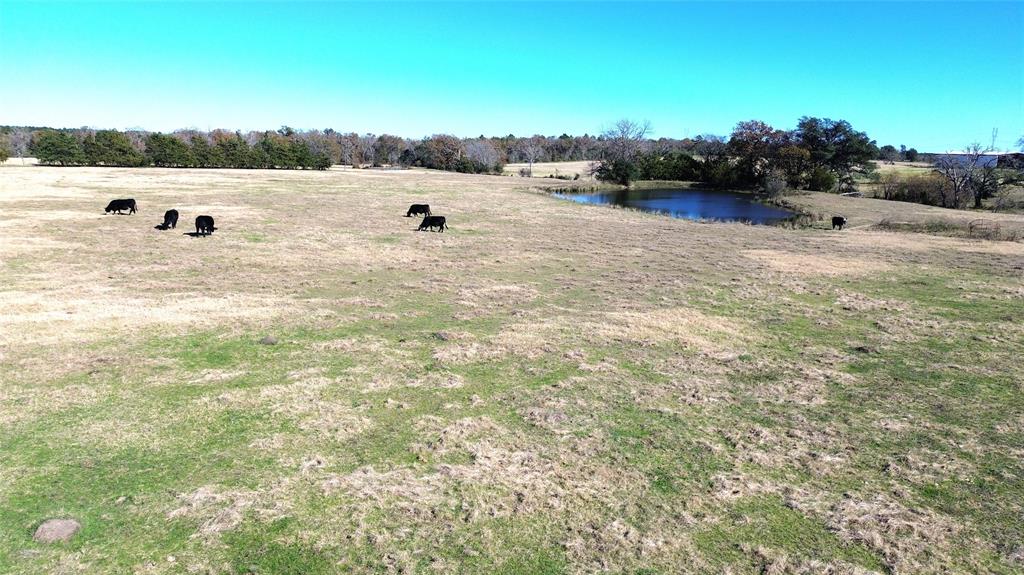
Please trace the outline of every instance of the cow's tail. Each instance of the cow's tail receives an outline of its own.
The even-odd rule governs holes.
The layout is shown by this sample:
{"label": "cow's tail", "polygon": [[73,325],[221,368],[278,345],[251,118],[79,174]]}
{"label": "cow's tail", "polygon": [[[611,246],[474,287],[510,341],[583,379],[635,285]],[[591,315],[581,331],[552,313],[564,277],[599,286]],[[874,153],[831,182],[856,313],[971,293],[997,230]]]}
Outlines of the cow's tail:
{"label": "cow's tail", "polygon": [[449,229],[445,221],[443,224],[443,225],[445,229]]}

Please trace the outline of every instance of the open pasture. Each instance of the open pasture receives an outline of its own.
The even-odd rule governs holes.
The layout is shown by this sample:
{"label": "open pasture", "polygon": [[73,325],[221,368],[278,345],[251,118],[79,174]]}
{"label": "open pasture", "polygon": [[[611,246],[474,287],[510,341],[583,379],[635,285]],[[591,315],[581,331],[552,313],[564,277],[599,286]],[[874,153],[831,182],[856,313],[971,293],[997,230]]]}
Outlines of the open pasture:
{"label": "open pasture", "polygon": [[[536,162],[532,165],[532,173],[534,178],[546,178],[549,176],[559,176],[572,178],[578,175],[580,180],[594,181],[590,171],[594,161],[587,161]],[[530,164],[526,163],[509,163],[504,168],[504,173],[518,176],[521,170],[526,169],[530,169]]]}
{"label": "open pasture", "polygon": [[[557,200],[537,190],[538,180],[418,171],[280,171],[0,167],[0,573],[846,573],[1018,572],[1024,571],[1024,244],[859,230],[835,231],[701,223]],[[37,544],[32,532],[48,518],[74,518],[82,528],[68,543]],[[415,232],[420,219],[402,217],[411,203],[426,203],[451,226],[445,233]],[[209,237],[185,236],[198,213],[216,217],[217,231]],[[137,215],[103,215],[103,206],[113,198],[136,198]],[[855,211],[868,200],[850,200],[844,209],[854,229],[874,216]],[[170,207],[182,213],[177,230],[153,230]],[[911,204],[889,204],[884,211],[920,210]]]}

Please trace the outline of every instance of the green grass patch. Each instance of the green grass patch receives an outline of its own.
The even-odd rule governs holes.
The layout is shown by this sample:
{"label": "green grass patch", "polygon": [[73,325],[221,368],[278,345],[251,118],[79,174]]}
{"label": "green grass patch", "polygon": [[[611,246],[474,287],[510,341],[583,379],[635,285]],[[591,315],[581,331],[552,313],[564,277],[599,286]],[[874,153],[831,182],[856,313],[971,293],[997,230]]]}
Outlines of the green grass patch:
{"label": "green grass patch", "polygon": [[884,571],[882,560],[864,546],[843,541],[819,522],[785,506],[780,499],[773,497],[756,497],[741,500],[730,508],[727,516],[709,528],[698,530],[693,537],[698,549],[719,566],[741,566],[745,570],[753,570],[761,567],[753,556],[743,549],[744,545],[753,548],[762,546],[785,553],[793,557],[831,561],[842,560],[871,570]]}

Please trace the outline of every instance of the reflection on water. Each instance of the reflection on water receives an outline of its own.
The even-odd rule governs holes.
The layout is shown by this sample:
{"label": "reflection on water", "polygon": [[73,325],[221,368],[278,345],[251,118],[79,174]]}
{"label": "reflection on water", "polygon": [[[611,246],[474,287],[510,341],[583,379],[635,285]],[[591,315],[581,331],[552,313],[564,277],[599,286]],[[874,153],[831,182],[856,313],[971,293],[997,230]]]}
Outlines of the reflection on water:
{"label": "reflection on water", "polygon": [[608,192],[555,194],[557,197],[587,204],[611,204],[664,214],[679,218],[694,219],[710,219],[732,221],[743,221],[755,224],[771,224],[792,217],[794,213],[784,209],[759,203],[751,195],[734,192],[696,189],[692,188],[628,190]]}

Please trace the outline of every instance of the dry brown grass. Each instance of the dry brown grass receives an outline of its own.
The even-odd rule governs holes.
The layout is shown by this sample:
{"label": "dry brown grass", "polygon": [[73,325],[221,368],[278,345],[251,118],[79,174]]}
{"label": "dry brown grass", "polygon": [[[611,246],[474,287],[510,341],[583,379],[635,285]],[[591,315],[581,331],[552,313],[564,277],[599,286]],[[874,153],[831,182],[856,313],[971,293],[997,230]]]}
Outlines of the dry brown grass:
{"label": "dry brown grass", "polygon": [[1017,237],[1024,237],[1024,215],[986,211],[956,210],[905,202],[895,202],[872,198],[845,197],[837,194],[811,192],[787,197],[787,201],[811,213],[821,216],[827,226],[830,217],[834,215],[845,215],[848,219],[848,229],[859,229],[877,225],[885,221],[906,223],[920,225],[936,222],[946,222],[967,228],[969,223],[980,218],[998,222],[1004,234],[1017,232]]}
{"label": "dry brown grass", "polygon": [[[593,178],[590,173],[592,161],[568,161],[564,162],[537,162],[533,164],[532,169],[533,178],[546,178],[549,176],[567,176],[572,178],[578,175],[580,180],[584,180],[592,182]],[[519,176],[521,169],[527,169],[530,167],[528,163],[510,163],[505,166],[504,173]]]}
{"label": "dry brown grass", "polygon": [[[271,171],[2,167],[0,175],[0,437],[17,446],[0,471],[0,511],[22,530],[0,535],[0,551],[26,549],[36,516],[66,511],[86,517],[82,547],[15,556],[8,565],[25,572],[227,572],[249,569],[250,551],[284,545],[329,558],[332,569],[364,572],[545,571],[516,559],[553,556],[551,571],[585,573],[652,568],[663,572],[894,573],[1021,569],[1015,548],[978,518],[1019,508],[1012,443],[1022,419],[986,402],[1019,375],[1019,324],[1006,310],[1023,302],[1023,244],[872,231],[866,228],[882,217],[932,217],[934,208],[816,194],[796,198],[817,211],[846,213],[853,228],[843,231],[700,223],[560,201],[538,191],[548,180],[411,171]],[[409,203],[427,203],[450,222],[445,234],[415,232],[417,220],[402,217]],[[207,239],[182,235],[200,212],[215,216],[219,230]],[[139,200],[139,215],[104,216],[104,203],[117,196]],[[981,480],[999,488],[993,509],[969,490]],[[172,206],[183,214],[178,231],[152,229]],[[1007,476],[984,475],[977,459],[998,457]],[[288,534],[261,532],[285,517]],[[955,503],[921,495],[942,487]],[[276,347],[257,344],[264,334],[280,338]],[[1000,216],[1010,226],[1024,217]]]}

